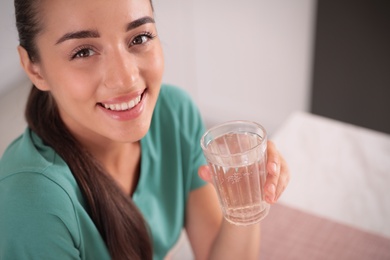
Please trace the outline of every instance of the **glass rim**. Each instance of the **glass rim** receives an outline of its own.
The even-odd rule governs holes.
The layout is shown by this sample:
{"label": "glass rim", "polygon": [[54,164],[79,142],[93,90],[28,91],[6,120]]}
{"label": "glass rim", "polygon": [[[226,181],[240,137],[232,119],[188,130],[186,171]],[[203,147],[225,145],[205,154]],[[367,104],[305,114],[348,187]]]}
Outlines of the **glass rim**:
{"label": "glass rim", "polygon": [[[218,124],[208,129],[202,136],[200,141],[201,147],[204,153],[215,156],[218,156],[222,158],[240,156],[248,153],[256,149],[260,146],[264,144],[265,141],[266,143],[267,137],[267,132],[264,127],[260,124],[254,121],[246,120],[230,120],[232,121],[227,121],[223,123]],[[238,124],[245,124],[257,127],[262,131],[264,136],[262,138],[260,143],[254,146],[247,150],[248,151],[238,153],[222,155],[218,153],[214,152],[208,151],[204,141],[205,141],[206,136],[211,133],[211,132],[223,127],[230,125],[235,125]]]}

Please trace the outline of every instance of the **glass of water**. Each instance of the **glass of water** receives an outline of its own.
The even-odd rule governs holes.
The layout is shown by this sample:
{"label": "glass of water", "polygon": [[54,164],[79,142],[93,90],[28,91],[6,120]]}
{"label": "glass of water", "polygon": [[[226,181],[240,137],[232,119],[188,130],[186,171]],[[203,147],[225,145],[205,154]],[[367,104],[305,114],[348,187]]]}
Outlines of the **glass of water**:
{"label": "glass of water", "polygon": [[264,189],[264,185],[266,176],[267,148],[267,137],[266,130],[260,125],[254,122],[248,121],[231,121],[216,126],[208,130],[201,138],[201,146],[205,156],[212,171],[212,179],[218,195],[221,208],[224,216],[227,221],[237,225],[248,225],[257,223],[267,215],[269,210],[269,204],[265,202]]}

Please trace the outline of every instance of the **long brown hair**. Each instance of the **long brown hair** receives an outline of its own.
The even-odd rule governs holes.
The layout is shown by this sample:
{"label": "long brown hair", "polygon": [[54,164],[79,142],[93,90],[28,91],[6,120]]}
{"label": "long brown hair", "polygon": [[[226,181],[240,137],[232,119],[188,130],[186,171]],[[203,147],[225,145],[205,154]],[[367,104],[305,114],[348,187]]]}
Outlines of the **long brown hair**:
{"label": "long brown hair", "polygon": [[[47,145],[52,147],[63,159],[67,163],[83,194],[88,206],[87,210],[106,244],[112,259],[152,259],[152,247],[147,226],[141,214],[130,197],[124,193],[106,171],[88,151],[75,139],[61,119],[56,103],[50,92],[41,91],[33,85],[26,106],[25,115],[28,125]],[[42,25],[39,19],[39,0],[15,0],[15,13],[20,45],[25,48],[32,62],[39,62],[39,54],[35,42],[36,35],[42,30]]]}

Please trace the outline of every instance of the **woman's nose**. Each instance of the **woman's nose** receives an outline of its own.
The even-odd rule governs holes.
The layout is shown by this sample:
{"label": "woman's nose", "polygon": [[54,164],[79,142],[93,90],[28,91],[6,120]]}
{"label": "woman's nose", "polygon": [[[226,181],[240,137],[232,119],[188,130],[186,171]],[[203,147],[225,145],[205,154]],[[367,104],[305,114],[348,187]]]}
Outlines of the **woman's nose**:
{"label": "woman's nose", "polygon": [[108,55],[107,56],[105,67],[104,85],[109,88],[130,88],[137,82],[139,75],[139,71],[136,58],[130,52],[117,50]]}

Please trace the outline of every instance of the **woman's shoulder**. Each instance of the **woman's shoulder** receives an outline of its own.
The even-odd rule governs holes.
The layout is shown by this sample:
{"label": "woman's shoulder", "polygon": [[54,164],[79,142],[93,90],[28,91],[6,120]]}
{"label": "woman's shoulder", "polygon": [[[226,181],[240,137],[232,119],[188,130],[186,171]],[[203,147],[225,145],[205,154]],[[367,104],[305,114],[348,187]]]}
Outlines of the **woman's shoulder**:
{"label": "woman's shoulder", "polygon": [[38,210],[43,210],[56,208],[56,204],[63,206],[67,205],[71,206],[72,196],[72,192],[77,184],[65,162],[49,147],[44,145],[40,138],[33,133],[30,129],[26,129],[23,135],[17,139],[8,147],[0,161],[0,203],[1,211],[18,208],[27,213],[30,208],[32,213],[39,213]]}
{"label": "woman's shoulder", "polygon": [[49,248],[58,253],[66,250],[75,257],[78,253],[76,249],[80,242],[79,225],[75,207],[77,200],[75,189],[65,167],[59,161],[54,152],[49,149],[42,149],[28,130],[7,149],[0,162],[0,212],[3,212],[0,216],[0,256],[14,257],[19,258],[24,251],[32,254],[36,257],[35,253],[54,257]]}
{"label": "woman's shoulder", "polygon": [[161,89],[160,94],[169,96],[173,98],[173,99],[182,97],[189,98],[189,96],[188,92],[184,89],[176,85],[163,83],[161,86]]}
{"label": "woman's shoulder", "polygon": [[161,88],[159,98],[157,104],[158,105],[162,105],[165,107],[169,106],[168,107],[172,109],[174,109],[182,107],[191,107],[195,106],[195,104],[192,98],[186,90],[175,85],[163,84]]}
{"label": "woman's shoulder", "polygon": [[0,180],[6,176],[6,175],[21,171],[44,171],[45,168],[53,164],[56,156],[54,150],[49,147],[44,145],[41,139],[30,129],[27,127],[23,134],[12,142],[7,148],[4,153],[0,161]]}
{"label": "woman's shoulder", "polygon": [[162,85],[158,101],[156,105],[154,116],[156,118],[160,118],[163,122],[180,126],[181,129],[185,130],[184,128],[190,127],[190,128],[194,127],[194,123],[196,125],[202,124],[202,119],[198,108],[196,104],[192,98],[187,91],[177,86],[164,84]]}
{"label": "woman's shoulder", "polygon": [[51,147],[44,144],[43,142],[31,129],[27,128],[23,134],[8,146],[3,155],[0,161],[0,184],[14,179],[29,178],[45,183],[49,180],[49,183],[54,183],[58,186],[66,186],[70,182],[77,183],[72,178],[68,178],[72,175],[68,166],[62,159]]}
{"label": "woman's shoulder", "polygon": [[34,212],[41,207],[43,209],[56,208],[54,207],[46,207],[45,205],[55,204],[72,206],[72,200],[77,199],[77,184],[65,162],[49,147],[44,145],[40,138],[33,133],[30,129],[26,129],[23,135],[16,140],[8,147],[0,161],[0,202],[0,207],[5,207],[9,208],[12,206],[7,204],[19,203],[28,209],[30,205],[36,203]]}
{"label": "woman's shoulder", "polygon": [[80,254],[79,249],[81,241],[79,223],[72,200],[64,189],[52,180],[42,174],[34,172],[19,172],[4,178],[0,182],[0,212],[2,212],[0,219],[0,259],[24,259],[28,255],[30,259],[54,259],[58,257],[64,259],[76,259]]}
{"label": "woman's shoulder", "polygon": [[[15,216],[22,215],[38,215],[50,213],[51,214],[56,215],[67,214],[71,219],[73,214],[68,214],[73,211],[73,200],[67,188],[61,183],[60,183],[43,172],[31,171],[19,171],[1,178],[0,181],[0,212],[13,212]],[[47,170],[52,171],[49,167]]]}

